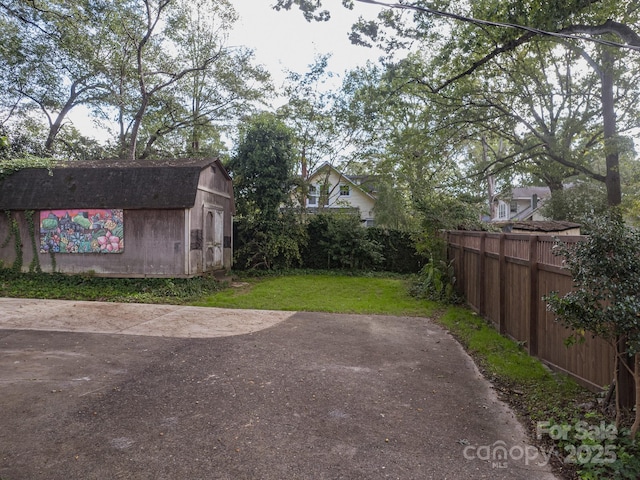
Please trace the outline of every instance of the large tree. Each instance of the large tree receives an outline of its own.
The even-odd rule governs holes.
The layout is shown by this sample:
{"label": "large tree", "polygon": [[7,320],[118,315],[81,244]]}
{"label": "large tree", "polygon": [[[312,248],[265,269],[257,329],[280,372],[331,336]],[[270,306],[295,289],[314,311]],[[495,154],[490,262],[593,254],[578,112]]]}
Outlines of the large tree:
{"label": "large tree", "polygon": [[267,222],[272,221],[278,216],[281,205],[287,201],[292,184],[295,154],[293,132],[280,120],[271,113],[263,112],[247,119],[241,128],[237,151],[228,166],[234,179],[238,213],[246,217],[257,217]]}
{"label": "large tree", "polygon": [[382,221],[389,226],[411,227],[415,225],[422,207],[435,199],[458,196],[475,203],[478,192],[472,182],[466,182],[459,167],[469,145],[469,139],[462,129],[453,127],[449,129],[440,128],[437,119],[444,118],[442,104],[432,101],[420,85],[407,81],[408,76],[417,75],[424,65],[419,58],[412,57],[402,61],[388,64],[384,67],[369,65],[353,71],[346,78],[343,89],[344,115],[350,119],[351,127],[357,134],[353,136],[353,160],[363,165],[363,170],[374,173],[379,191],[379,196],[376,208]]}
{"label": "large tree", "polygon": [[[375,3],[389,7],[381,12],[377,22],[360,21],[351,35],[352,40],[360,44],[382,43],[390,50],[399,44],[406,45],[406,41],[427,42],[430,49],[437,51],[443,64],[447,65],[437,82],[424,85],[430,92],[443,94],[450,85],[475,76],[487,74],[484,68],[505,55],[521,52],[521,47],[543,37],[555,39],[559,45],[580,54],[598,77],[599,83],[600,117],[602,129],[602,149],[605,166],[603,177],[606,184],[609,204],[616,205],[621,202],[621,194],[619,170],[620,143],[616,112],[615,85],[620,79],[620,65],[623,59],[636,54],[632,50],[640,48],[640,37],[634,29],[640,17],[640,11],[633,2],[580,0],[558,3],[501,2],[492,0],[452,5],[448,2],[426,2],[418,0],[411,3],[387,4],[370,0],[360,0],[366,3]],[[291,8],[298,5],[308,19],[316,17],[326,21],[331,15],[322,12],[322,2],[308,2],[301,0],[280,0],[275,8]],[[342,3],[353,9],[354,2],[346,0]]]}
{"label": "large tree", "polygon": [[55,150],[55,141],[65,122],[70,111],[80,105],[91,106],[107,100],[108,87],[104,67],[108,54],[103,45],[103,30],[100,26],[104,23],[106,5],[102,2],[45,2],[38,4],[21,0],[5,0],[0,3],[0,30],[2,34],[0,45],[0,69],[3,73],[0,82],[0,104],[5,122],[29,115],[43,116],[48,129],[43,148],[50,153]]}
{"label": "large tree", "polygon": [[[39,112],[49,125],[45,148],[53,153],[58,135],[72,109],[84,105],[107,125],[115,119],[119,129],[116,142],[119,156],[131,159],[159,154],[182,153],[198,155],[202,145],[208,142],[207,137],[218,138],[225,123],[252,108],[262,97],[268,84],[268,73],[252,65],[252,51],[226,46],[227,34],[237,16],[229,1],[197,0],[83,0],[78,2],[45,0],[36,3],[25,0],[1,0],[0,5],[0,26],[3,32],[0,47],[0,67],[4,74],[0,82],[0,122],[16,124],[17,115],[35,116]],[[172,150],[161,142],[167,135],[181,146]]]}

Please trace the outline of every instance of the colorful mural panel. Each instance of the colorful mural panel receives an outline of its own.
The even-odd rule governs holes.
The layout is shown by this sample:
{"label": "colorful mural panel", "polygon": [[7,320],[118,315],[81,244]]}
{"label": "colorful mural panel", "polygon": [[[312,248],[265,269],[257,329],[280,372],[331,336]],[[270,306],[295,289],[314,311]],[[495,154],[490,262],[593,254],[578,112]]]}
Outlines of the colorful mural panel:
{"label": "colorful mural panel", "polygon": [[79,209],[77,210],[49,210],[40,212],[40,253],[123,253],[124,246],[123,209]]}

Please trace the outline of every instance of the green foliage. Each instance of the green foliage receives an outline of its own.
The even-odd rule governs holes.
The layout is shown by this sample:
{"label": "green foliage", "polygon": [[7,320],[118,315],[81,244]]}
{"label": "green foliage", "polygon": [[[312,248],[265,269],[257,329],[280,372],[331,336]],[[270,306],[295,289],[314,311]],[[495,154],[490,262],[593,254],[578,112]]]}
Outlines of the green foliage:
{"label": "green foliage", "polygon": [[[587,332],[615,344],[616,352],[615,373],[629,355],[640,355],[640,232],[625,225],[619,210],[613,208],[606,217],[596,218],[590,226],[591,232],[587,240],[571,247],[558,241],[556,253],[565,257],[565,264],[573,278],[574,289],[562,297],[555,291],[545,297],[548,307],[562,324],[572,329],[569,343],[580,341]],[[636,395],[636,414],[631,434],[634,438],[640,427],[640,397]],[[618,401],[616,401],[617,424],[619,424],[621,409]],[[636,383],[640,382],[640,374],[636,371],[633,376]],[[625,346],[619,347],[623,340]]]}
{"label": "green foliage", "polygon": [[249,278],[245,280],[246,287],[229,289],[218,292],[196,303],[200,306],[255,309],[273,309],[289,311],[314,311],[318,312],[418,316],[428,317],[434,313],[435,304],[413,298],[407,292],[405,278],[385,275],[363,275],[358,273],[350,274],[339,272],[296,272],[260,278]]}
{"label": "green foliage", "polygon": [[[333,159],[338,158],[345,143],[344,137],[348,135],[349,130],[346,125],[342,124],[334,109],[336,103],[332,92],[327,91],[324,84],[334,75],[327,70],[329,55],[316,56],[313,64],[308,65],[308,71],[304,74],[289,72],[284,87],[284,95],[288,102],[277,110],[278,117],[283,119],[293,132],[297,154],[296,171],[310,173],[314,171],[328,158]],[[303,204],[308,192],[307,178],[300,178],[301,183],[299,191],[300,203]]]}
{"label": "green foliage", "polygon": [[433,234],[443,230],[472,229],[481,228],[480,216],[481,210],[481,206],[477,199],[466,199],[461,195],[455,195],[438,192],[431,192],[416,200],[416,208],[422,214],[423,222],[423,229],[430,234]]}
{"label": "green foliage", "polygon": [[411,291],[413,295],[419,298],[424,298],[435,301],[441,301],[447,303],[459,303],[461,299],[457,295],[454,288],[456,279],[454,273],[453,263],[441,259],[437,259],[432,256],[429,262],[421,269],[420,273],[414,281],[412,285]]}
{"label": "green foliage", "polygon": [[501,335],[481,317],[465,308],[451,306],[439,321],[444,324],[480,362],[489,375],[500,377],[501,381],[522,387],[549,380],[553,375],[537,360],[531,357],[515,342]]}
{"label": "green foliage", "polygon": [[3,117],[14,123],[26,116],[39,119],[41,134],[37,141],[39,151],[32,154],[56,153],[69,158],[103,157],[107,152],[94,142],[80,136],[69,125],[68,114],[82,105],[94,119],[118,122],[119,132],[112,140],[113,151],[147,158],[158,154],[182,156],[187,152],[196,156],[210,145],[210,140],[227,127],[226,122],[252,110],[268,89],[269,75],[260,67],[253,66],[253,52],[243,47],[226,48],[228,33],[238,16],[229,0],[148,0],[132,2],[127,0],[94,0],[90,2],[63,2],[48,0],[29,2],[10,0],[0,14],[0,30],[4,33],[0,51],[0,105],[4,106]]}
{"label": "green foliage", "polygon": [[455,279],[453,272],[453,265],[447,260],[446,245],[441,233],[446,230],[464,229],[471,228],[479,229],[483,227],[479,221],[480,213],[479,206],[450,195],[433,193],[419,200],[417,206],[423,217],[423,229],[416,243],[417,252],[429,259],[429,263],[421,271],[418,279],[413,287],[415,294],[429,298],[453,302],[458,301],[454,291]]}
{"label": "green foliage", "polygon": [[288,210],[275,221],[267,223],[247,218],[236,218],[234,222],[234,241],[235,267],[240,270],[255,269],[284,270],[297,267],[328,270],[333,269],[382,270],[390,272],[407,273],[418,272],[423,258],[417,253],[412,235],[407,232],[373,228],[362,228],[358,216],[326,213],[310,216],[306,223],[301,223],[292,210]]}
{"label": "green foliage", "polygon": [[[568,424],[572,426],[581,421],[591,426],[610,425],[610,421],[598,410],[585,409],[584,405],[597,405],[596,396],[564,375],[552,373],[537,360],[527,355],[517,343],[502,336],[482,318],[467,309],[452,306],[438,320],[466,347],[485,374],[519,413],[529,418],[532,424],[541,421],[554,425]],[[571,446],[575,448],[584,445],[608,444],[617,457],[614,463],[587,463],[578,466],[578,477],[585,480],[606,479],[637,479],[640,472],[640,446],[637,441],[629,438],[626,431],[619,432],[617,438],[601,441],[575,437],[579,433],[575,428],[569,431],[566,439],[559,439],[552,445],[545,445],[546,450],[552,447],[565,459],[569,453],[564,447]],[[564,465],[565,472],[570,475],[570,465]]]}
{"label": "green foliage", "polygon": [[554,247],[554,254],[565,256],[565,266],[571,273],[575,289],[561,297],[556,291],[545,297],[549,308],[565,326],[575,330],[572,336],[577,340],[586,332],[610,340],[623,336],[627,339],[628,354],[640,353],[640,232],[626,226],[619,212],[613,209],[606,217],[595,218],[590,224],[591,233],[585,241],[570,247],[559,240]]}
{"label": "green foliage", "polygon": [[308,244],[303,254],[305,266],[309,268],[324,269],[376,269],[383,265],[384,257],[381,245],[368,237],[366,229],[361,226],[359,216],[348,214],[319,214],[309,217],[307,229],[308,233]]}
{"label": "green foliage", "polygon": [[620,480],[637,480],[640,476],[640,445],[637,440],[630,439],[627,431],[623,430],[618,435],[617,439],[611,443],[614,447],[616,458],[614,462],[605,464],[587,463],[579,470],[579,476],[581,480],[619,479]]}
{"label": "green foliage", "polygon": [[22,169],[29,168],[47,168],[52,175],[52,169],[55,164],[55,160],[50,158],[43,158],[30,155],[22,158],[0,159],[0,181],[14,173]]}
{"label": "green foliage", "polygon": [[230,163],[229,168],[234,180],[235,196],[239,215],[250,217],[254,216],[266,221],[274,220],[277,216],[281,205],[287,201],[292,183],[294,160],[293,137],[291,130],[273,115],[268,113],[261,113],[250,118],[242,129],[237,153]]}
{"label": "green foliage", "polygon": [[21,272],[23,261],[22,241],[18,222],[12,215],[10,211],[6,211],[7,222],[9,226],[9,230],[5,239],[0,245],[0,249],[8,246],[12,238],[14,239],[14,246],[15,258],[11,270],[18,273]]}
{"label": "green foliage", "polygon": [[32,260],[29,266],[29,272],[42,273],[41,267],[39,262],[38,249],[36,235],[36,230],[34,218],[35,212],[31,210],[25,212],[25,218],[27,225],[29,236],[31,242],[32,252]]}
{"label": "green foliage", "polygon": [[541,213],[547,218],[554,220],[580,222],[586,217],[602,216],[606,214],[608,210],[606,190],[602,183],[597,183],[593,182],[579,182],[569,188],[553,192],[551,198],[547,200],[541,209]]}
{"label": "green foliage", "polygon": [[243,217],[234,219],[234,263],[239,270],[256,269],[279,270],[292,268],[300,266],[303,261],[301,252],[307,241],[306,232],[303,225],[299,223],[292,213],[286,213],[273,220],[266,220]]}
{"label": "green foliage", "polygon": [[139,303],[163,303],[182,304],[194,301],[221,289],[223,285],[211,276],[196,277],[189,279],[142,278],[134,279],[123,279],[99,277],[88,274],[82,275],[66,275],[58,273],[20,273],[12,269],[0,269],[0,296],[51,299],[107,301]]}
{"label": "green foliage", "polygon": [[407,273],[414,273],[418,272],[424,262],[424,258],[418,254],[412,233],[406,231],[373,227],[366,229],[367,239],[381,246],[381,250],[384,257],[383,263],[379,266],[382,270],[390,272]]}

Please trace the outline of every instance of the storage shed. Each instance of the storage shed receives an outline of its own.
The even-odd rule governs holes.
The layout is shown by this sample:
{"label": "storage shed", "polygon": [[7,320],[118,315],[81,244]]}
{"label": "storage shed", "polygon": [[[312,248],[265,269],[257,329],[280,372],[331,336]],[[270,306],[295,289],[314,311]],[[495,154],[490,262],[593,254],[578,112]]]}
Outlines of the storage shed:
{"label": "storage shed", "polygon": [[547,234],[559,236],[573,236],[580,235],[581,224],[567,221],[550,221],[517,221],[507,222],[501,225],[503,232],[508,233],[542,234]]}
{"label": "storage shed", "polygon": [[174,159],[162,161],[110,161],[56,165],[51,171],[44,168],[28,168],[20,170],[0,180],[0,210],[7,214],[0,216],[0,261],[6,266],[13,265],[20,254],[24,271],[34,264],[34,255],[43,271],[57,271],[65,273],[91,273],[100,276],[123,277],[190,277],[209,272],[230,270],[232,260],[232,219],[235,209],[231,179],[219,159]]}

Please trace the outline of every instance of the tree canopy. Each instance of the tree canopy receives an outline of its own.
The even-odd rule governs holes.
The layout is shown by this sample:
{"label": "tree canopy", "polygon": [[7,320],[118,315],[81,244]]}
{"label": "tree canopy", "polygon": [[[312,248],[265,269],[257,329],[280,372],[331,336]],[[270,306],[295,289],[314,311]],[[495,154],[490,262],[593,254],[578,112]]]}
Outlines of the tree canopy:
{"label": "tree canopy", "polygon": [[[509,162],[525,162],[554,187],[561,184],[562,178],[577,173],[583,173],[606,184],[609,205],[621,203],[621,184],[619,174],[619,161],[628,144],[623,137],[637,122],[637,88],[639,36],[635,28],[640,18],[640,12],[633,2],[577,0],[559,3],[501,2],[490,0],[469,3],[431,2],[417,1],[390,4],[368,0],[361,2],[383,5],[377,21],[359,21],[351,33],[352,41],[364,45],[377,44],[389,52],[411,45],[429,53],[420,62],[426,67],[405,77],[406,83],[420,86],[424,96],[430,96],[434,102],[445,102],[448,114],[457,113],[459,117],[448,117],[466,132],[490,132],[511,144]],[[299,8],[308,20],[330,20],[330,14],[319,1],[280,0],[275,8]],[[343,5],[352,9],[357,2],[344,0]],[[595,155],[600,165],[593,165]],[[505,159],[498,159],[501,169]]]}
{"label": "tree canopy", "polygon": [[293,132],[272,114],[264,112],[247,119],[241,129],[237,152],[229,164],[229,168],[233,176],[239,213],[245,216],[255,216],[267,220],[275,219],[278,215],[281,205],[287,201],[292,184],[295,153]]}
{"label": "tree canopy", "polygon": [[69,113],[80,105],[92,112],[97,120],[117,123],[112,153],[128,159],[158,155],[198,154],[210,137],[214,141],[232,120],[253,107],[270,89],[268,72],[252,64],[252,52],[242,48],[231,48],[226,45],[227,34],[237,18],[230,1],[204,0],[193,2],[184,0],[46,1],[35,3],[21,0],[0,1],[0,26],[2,30],[0,97],[0,125],[11,127],[27,118],[45,119],[48,131],[43,149],[53,155],[60,147],[60,134],[67,126]]}

